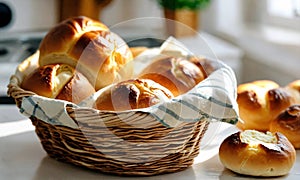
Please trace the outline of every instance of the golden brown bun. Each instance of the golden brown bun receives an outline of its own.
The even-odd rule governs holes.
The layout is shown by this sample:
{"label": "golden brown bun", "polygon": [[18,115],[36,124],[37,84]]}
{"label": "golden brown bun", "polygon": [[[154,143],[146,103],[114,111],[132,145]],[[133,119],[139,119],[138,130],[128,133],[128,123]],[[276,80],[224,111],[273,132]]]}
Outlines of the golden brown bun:
{"label": "golden brown bun", "polygon": [[300,80],[296,80],[292,82],[287,85],[287,87],[295,90],[299,92],[300,92]]}
{"label": "golden brown bun", "polygon": [[132,51],[133,58],[134,58],[142,53],[147,50],[148,50],[148,48],[143,46],[138,46],[136,47],[130,47],[131,53]]}
{"label": "golden brown bun", "polygon": [[120,111],[134,109],[142,108],[146,108],[156,104],[160,102],[163,102],[173,97],[172,93],[167,89],[159,84],[151,80],[145,79],[133,79],[124,81],[114,85],[110,88],[105,91],[98,97],[95,104],[95,108],[101,110]]}
{"label": "golden brown bun", "polygon": [[244,123],[240,122],[237,123],[237,126],[242,129],[253,129],[263,131],[268,131],[270,123],[279,114],[288,107],[296,103],[298,98],[295,94],[299,94],[295,90],[285,87],[281,87],[276,83],[272,81],[266,80],[261,80],[239,85],[237,91],[238,95],[237,97],[237,101],[239,108],[239,114]]}
{"label": "golden brown bun", "polygon": [[290,170],[293,166],[295,162],[296,156],[296,151],[292,145],[285,136],[280,133],[269,133],[271,132],[263,133],[258,131],[252,130],[247,130],[243,132],[237,132],[227,137],[221,144],[219,151],[219,157],[222,164],[227,168],[237,173],[245,175],[258,176],[279,176],[288,174]]}
{"label": "golden brown bun", "polygon": [[[96,90],[115,82],[123,78],[129,78],[132,74],[132,70],[128,62],[132,60],[132,55],[130,50],[126,43],[116,34],[112,32],[102,23],[83,16],[68,19],[58,24],[49,31],[43,39],[39,47],[40,53],[39,62],[40,66],[59,63],[68,64],[77,69],[87,77],[91,84],[95,85]],[[119,75],[120,72],[123,75]]]}
{"label": "golden brown bun", "polygon": [[288,84],[285,88],[293,95],[295,103],[293,104],[300,104],[300,80],[296,80]]}
{"label": "golden brown bun", "polygon": [[145,68],[139,76],[139,78],[150,79],[162,85],[171,91],[175,97],[179,95],[183,94],[191,89],[200,82],[206,78],[206,74],[199,69],[196,65],[192,63],[188,60],[181,58],[169,57],[159,59],[153,62]]}
{"label": "golden brown bun", "polygon": [[300,105],[293,105],[288,108],[278,116],[275,120],[271,121],[270,127],[270,131],[273,132],[280,132],[286,136],[293,145],[295,148],[299,149],[300,147]]}
{"label": "golden brown bun", "polygon": [[39,95],[50,98],[54,98],[69,101],[77,104],[89,96],[96,92],[93,87],[85,77],[79,72],[74,70],[71,66],[63,64],[57,64],[55,65],[47,65],[40,67],[36,69],[31,73],[25,77],[21,84],[21,88],[31,91]]}
{"label": "golden brown bun", "polygon": [[210,60],[204,57],[199,57],[193,56],[189,58],[189,62],[190,61],[196,65],[200,70],[205,73],[207,77],[208,76],[213,72],[217,70],[219,67],[220,69],[220,64],[216,61]]}

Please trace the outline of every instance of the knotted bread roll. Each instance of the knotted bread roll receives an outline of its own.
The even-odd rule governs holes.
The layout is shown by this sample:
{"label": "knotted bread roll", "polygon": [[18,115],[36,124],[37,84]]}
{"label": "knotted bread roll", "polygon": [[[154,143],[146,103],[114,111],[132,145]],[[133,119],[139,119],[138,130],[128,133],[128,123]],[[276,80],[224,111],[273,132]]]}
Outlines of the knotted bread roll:
{"label": "knotted bread roll", "polygon": [[256,81],[239,85],[237,91],[238,95],[237,97],[237,101],[239,108],[239,114],[244,123],[238,121],[237,126],[242,129],[253,129],[263,131],[269,131],[270,122],[274,119],[284,110],[290,106],[294,104],[300,103],[300,91],[296,89],[300,83],[296,81],[285,87],[281,87],[276,83],[272,81],[266,80],[259,80]]}
{"label": "knotted bread roll", "polygon": [[60,23],[51,29],[42,40],[39,48],[40,52],[39,62],[40,66],[61,63],[70,65],[82,72],[95,87],[97,90],[114,82],[124,79],[130,78],[132,74],[132,68],[129,63],[132,59],[132,54],[126,43],[116,34],[110,31],[108,27],[99,21],[93,20],[83,16],[68,19]]}

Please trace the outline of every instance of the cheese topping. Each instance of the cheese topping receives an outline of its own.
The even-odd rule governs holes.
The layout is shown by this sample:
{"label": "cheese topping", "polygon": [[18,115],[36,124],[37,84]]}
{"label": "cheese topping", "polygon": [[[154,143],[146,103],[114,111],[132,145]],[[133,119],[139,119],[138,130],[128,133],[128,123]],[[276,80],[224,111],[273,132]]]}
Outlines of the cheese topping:
{"label": "cheese topping", "polygon": [[260,144],[265,144],[267,143],[272,144],[276,144],[277,142],[277,137],[273,134],[271,132],[267,132],[265,133],[253,130],[246,130],[240,134],[241,141],[250,145],[250,146],[252,145],[254,146]]}

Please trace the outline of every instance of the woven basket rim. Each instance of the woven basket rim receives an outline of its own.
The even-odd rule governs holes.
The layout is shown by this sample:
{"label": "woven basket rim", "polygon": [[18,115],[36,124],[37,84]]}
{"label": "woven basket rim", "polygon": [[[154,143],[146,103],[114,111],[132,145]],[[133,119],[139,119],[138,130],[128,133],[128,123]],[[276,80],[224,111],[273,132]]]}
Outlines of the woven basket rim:
{"label": "woven basket rim", "polygon": [[[235,102],[232,102],[234,97],[228,93],[223,84],[218,85],[222,88],[214,88],[222,93],[223,93],[224,98],[230,98],[228,107],[224,101],[225,106],[220,108],[226,108],[227,113],[221,114],[216,117],[212,114],[210,109],[206,109],[202,106],[196,107],[199,105],[204,103],[201,102],[210,103],[222,106],[219,102],[211,101],[210,97],[206,100],[204,96],[197,96],[196,93],[203,92],[197,89],[209,85],[210,80],[214,81],[218,78],[222,78],[225,74],[230,84],[235,85],[236,83],[233,71],[226,65],[218,67],[212,73],[216,75],[210,75],[205,80],[200,82],[192,89],[188,92],[165,102],[161,102],[148,108],[125,110],[126,111],[110,111],[94,109],[88,101],[87,104],[76,104],[63,100],[49,98],[38,95],[33,92],[24,90],[20,86],[21,82],[26,75],[32,71],[34,67],[38,67],[37,62],[39,55],[39,50],[37,52],[22,62],[18,67],[14,75],[11,76],[8,88],[8,95],[14,98],[17,105],[20,108],[22,104],[23,98],[31,97],[45,99],[50,102],[50,100],[55,102],[70,104],[70,109],[87,110],[87,109],[93,113],[97,112],[117,115],[125,113],[139,113],[149,115],[156,119],[157,122],[162,124],[165,126],[173,127],[185,122],[200,121],[204,118],[216,118],[224,119],[225,122],[236,121],[237,111],[235,107]],[[98,92],[110,86],[107,86],[88,97],[84,101],[91,98],[93,101]],[[192,105],[188,104],[192,97],[193,98],[197,99]],[[181,112],[192,112],[192,116],[189,114]],[[180,113],[177,108],[181,106]],[[184,100],[185,105],[181,104]],[[235,92],[234,88],[231,92]],[[212,96],[215,94],[210,94],[208,95]],[[208,108],[212,105],[208,104]],[[70,116],[69,112],[66,113]],[[201,83],[205,81],[205,84]],[[212,76],[211,79],[208,78]],[[169,114],[165,112],[170,112]]]}

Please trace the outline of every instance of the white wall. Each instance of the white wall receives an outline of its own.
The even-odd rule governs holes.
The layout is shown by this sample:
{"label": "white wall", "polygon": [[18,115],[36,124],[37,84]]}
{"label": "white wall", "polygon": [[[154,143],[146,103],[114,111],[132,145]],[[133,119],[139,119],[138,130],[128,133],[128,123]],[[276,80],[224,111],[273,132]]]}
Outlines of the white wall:
{"label": "white wall", "polygon": [[278,26],[271,26],[263,22],[263,17],[265,14],[266,0],[225,0],[214,0],[210,7],[205,12],[202,18],[204,24],[203,29],[208,32],[226,40],[234,44],[244,50],[245,55],[243,60],[242,77],[242,82],[251,81],[261,79],[268,79],[273,80],[283,85],[300,77],[300,72],[298,68],[300,65],[300,53],[295,49],[299,49],[299,43],[300,31],[288,29]]}
{"label": "white wall", "polygon": [[[102,21],[109,26],[112,26],[117,24],[126,21],[138,18],[147,17],[158,17],[158,18],[162,17],[162,12],[156,0],[114,0],[107,6],[106,6],[102,13],[100,15],[100,20]],[[142,25],[147,27],[147,24]]]}
{"label": "white wall", "polygon": [[2,2],[6,4],[11,7],[13,14],[13,19],[12,23],[8,26],[4,28],[0,28],[0,33],[3,32],[13,32],[22,31],[43,30],[49,28],[56,24],[58,19],[58,1],[56,0],[0,0],[0,2]]}

